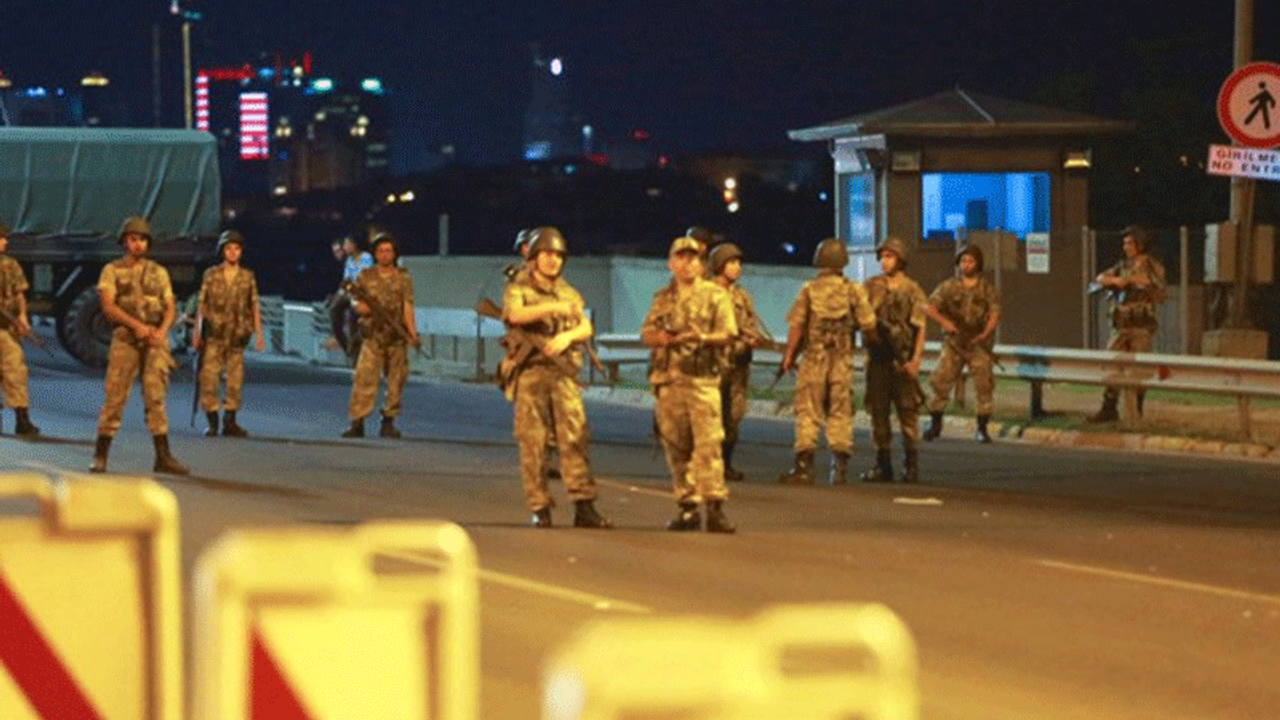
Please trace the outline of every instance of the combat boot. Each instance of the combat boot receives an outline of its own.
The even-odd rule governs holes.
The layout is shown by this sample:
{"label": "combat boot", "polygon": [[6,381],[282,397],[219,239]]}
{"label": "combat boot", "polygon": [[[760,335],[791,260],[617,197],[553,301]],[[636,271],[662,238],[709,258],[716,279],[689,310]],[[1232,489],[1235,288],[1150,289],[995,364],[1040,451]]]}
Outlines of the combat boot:
{"label": "combat boot", "polygon": [[359,438],[364,437],[364,418],[358,418],[352,420],[349,428],[341,434],[341,437],[346,438]]}
{"label": "combat boot", "polygon": [[245,437],[248,435],[247,431],[237,424],[236,419],[237,410],[226,410],[224,414],[222,432],[223,436],[238,437]]}
{"label": "combat boot", "polygon": [[706,532],[730,534],[735,532],[736,528],[728,519],[723,512],[723,500],[708,500],[706,503]]}
{"label": "combat boot", "polygon": [[732,466],[732,459],[736,443],[725,442],[722,446],[722,454],[724,466],[724,477],[727,482],[740,482],[744,480],[744,474]]}
{"label": "combat boot", "polygon": [[108,453],[113,437],[106,435],[99,435],[96,440],[95,453],[90,468],[90,472],[98,473],[102,473],[106,471]]}
{"label": "combat boot", "polygon": [[891,450],[887,449],[877,449],[876,465],[863,473],[860,477],[862,482],[893,482],[893,470],[891,460]]}
{"label": "combat boot", "polygon": [[679,504],[679,514],[667,524],[666,529],[672,531],[696,531],[701,529],[701,517],[696,503],[683,502]]}
{"label": "combat boot", "polygon": [[585,528],[609,528],[613,527],[612,523],[598,512],[594,506],[593,500],[586,499],[575,501],[574,527]]}
{"label": "combat boot", "polygon": [[813,472],[814,450],[804,450],[795,453],[794,467],[779,477],[777,482],[781,484],[813,484]]}
{"label": "combat boot", "polygon": [[216,437],[219,433],[219,426],[220,424],[218,412],[214,411],[205,412],[208,426],[205,433],[204,433],[206,437]]}
{"label": "combat boot", "polygon": [[832,455],[829,478],[830,485],[842,485],[847,483],[847,473],[850,456],[849,452],[842,452],[836,451]]}
{"label": "combat boot", "polygon": [[904,471],[902,477],[902,483],[915,484],[919,482],[918,463],[918,451],[914,449],[904,451]]}
{"label": "combat boot", "polygon": [[976,424],[975,439],[981,443],[991,443],[992,439],[989,434],[988,429],[988,423],[991,415],[978,415],[976,419]]}
{"label": "combat boot", "polygon": [[397,439],[401,437],[401,433],[394,425],[394,418],[383,415],[379,433],[380,437],[387,438]]}
{"label": "combat boot", "polygon": [[39,435],[39,429],[31,423],[28,414],[28,409],[24,407],[18,407],[14,409],[16,425],[15,426],[15,435],[23,437],[31,437]]}
{"label": "combat boot", "polygon": [[934,412],[930,414],[930,425],[922,436],[925,441],[932,441],[940,437],[943,427],[943,412]]}
{"label": "combat boot", "polygon": [[155,460],[152,471],[178,475],[189,475],[189,470],[181,464],[171,455],[167,435],[157,435],[153,437],[155,449]]}
{"label": "combat boot", "polygon": [[1117,408],[1117,396],[1105,395],[1102,405],[1098,412],[1093,415],[1087,417],[1086,421],[1090,423],[1098,423],[1113,422],[1119,420],[1119,416]]}
{"label": "combat boot", "polygon": [[547,506],[534,511],[531,522],[534,527],[541,528],[552,528],[551,509]]}

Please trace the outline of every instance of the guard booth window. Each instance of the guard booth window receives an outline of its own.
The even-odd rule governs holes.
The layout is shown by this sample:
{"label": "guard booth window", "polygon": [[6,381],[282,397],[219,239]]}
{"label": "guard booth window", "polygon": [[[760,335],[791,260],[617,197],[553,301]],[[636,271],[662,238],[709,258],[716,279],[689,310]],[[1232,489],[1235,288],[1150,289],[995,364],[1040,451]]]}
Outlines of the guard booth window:
{"label": "guard booth window", "polygon": [[846,173],[842,177],[843,182],[844,206],[843,220],[845,227],[839,228],[840,235],[845,238],[851,247],[873,248],[876,244],[875,215],[875,185],[874,172],[869,170],[865,172]]}
{"label": "guard booth window", "polygon": [[1048,173],[927,173],[922,175],[922,232],[925,241],[952,241],[972,230],[1002,230],[1012,233],[1023,241],[1027,232],[1048,232],[1050,188]]}

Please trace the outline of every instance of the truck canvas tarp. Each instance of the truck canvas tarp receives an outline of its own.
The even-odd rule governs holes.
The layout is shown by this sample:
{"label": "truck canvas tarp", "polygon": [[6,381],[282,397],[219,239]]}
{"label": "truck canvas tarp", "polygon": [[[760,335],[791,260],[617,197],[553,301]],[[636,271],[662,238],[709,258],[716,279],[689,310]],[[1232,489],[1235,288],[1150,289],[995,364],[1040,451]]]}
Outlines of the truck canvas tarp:
{"label": "truck canvas tarp", "polygon": [[219,228],[221,191],[216,139],[208,133],[189,130],[158,129],[0,128],[0,220],[11,228],[9,253],[22,264],[31,284],[30,303],[33,314],[52,315],[57,321],[59,338],[70,353],[90,365],[103,363],[110,330],[101,317],[94,288],[103,265],[121,255],[115,236],[122,221],[131,214],[148,218],[155,236],[148,254],[168,268],[179,296],[194,290],[196,263],[206,255]]}

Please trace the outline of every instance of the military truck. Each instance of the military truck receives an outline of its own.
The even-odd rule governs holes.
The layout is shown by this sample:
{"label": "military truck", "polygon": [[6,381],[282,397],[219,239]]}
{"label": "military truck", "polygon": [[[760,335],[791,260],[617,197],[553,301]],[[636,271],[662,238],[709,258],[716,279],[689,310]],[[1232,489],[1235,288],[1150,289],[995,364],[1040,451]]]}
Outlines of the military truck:
{"label": "military truck", "polygon": [[31,285],[28,297],[31,315],[54,317],[59,340],[70,355],[91,366],[104,366],[112,330],[102,314],[95,286],[104,265],[122,254],[116,236],[122,221],[131,214],[149,219],[155,236],[148,255],[168,269],[179,301],[198,289],[197,267],[211,260],[219,226],[221,186],[215,137],[202,131],[159,129],[0,128],[0,221],[11,227],[8,253],[21,263]]}

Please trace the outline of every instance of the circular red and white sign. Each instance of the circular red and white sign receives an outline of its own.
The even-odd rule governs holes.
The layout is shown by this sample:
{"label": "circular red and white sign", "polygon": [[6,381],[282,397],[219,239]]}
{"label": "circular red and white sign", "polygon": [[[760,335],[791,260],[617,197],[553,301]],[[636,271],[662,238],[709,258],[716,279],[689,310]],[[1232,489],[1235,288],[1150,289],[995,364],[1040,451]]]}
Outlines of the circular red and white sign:
{"label": "circular red and white sign", "polygon": [[1217,99],[1217,115],[1222,128],[1238,144],[1248,147],[1269,149],[1280,146],[1280,65],[1268,62],[1253,62],[1234,70],[1223,83]]}

